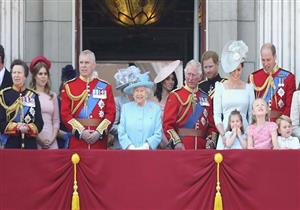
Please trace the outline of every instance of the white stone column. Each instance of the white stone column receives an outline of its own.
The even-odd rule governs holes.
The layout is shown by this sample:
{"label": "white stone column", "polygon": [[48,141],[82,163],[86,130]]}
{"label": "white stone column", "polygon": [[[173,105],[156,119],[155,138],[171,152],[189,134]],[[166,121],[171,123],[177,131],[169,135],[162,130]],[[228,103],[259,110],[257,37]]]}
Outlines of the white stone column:
{"label": "white stone column", "polygon": [[3,46],[5,50],[5,66],[8,68],[10,65],[11,61],[17,58],[23,59],[24,40],[24,0],[9,0],[11,1],[4,0],[0,0],[0,42]]}
{"label": "white stone column", "polygon": [[[260,48],[263,43],[272,42],[276,46],[277,54],[277,63],[283,68],[289,70],[296,75],[297,83],[298,84],[300,80],[300,39],[300,2],[296,0],[287,1],[285,0],[269,1],[271,0],[257,0],[257,11],[258,25],[257,23],[258,31],[258,44]],[[258,53],[257,62],[261,65],[259,54]]]}
{"label": "white stone column", "polygon": [[199,9],[199,0],[194,0],[194,35],[193,50],[193,54],[194,60],[199,61],[199,15],[198,11]]}

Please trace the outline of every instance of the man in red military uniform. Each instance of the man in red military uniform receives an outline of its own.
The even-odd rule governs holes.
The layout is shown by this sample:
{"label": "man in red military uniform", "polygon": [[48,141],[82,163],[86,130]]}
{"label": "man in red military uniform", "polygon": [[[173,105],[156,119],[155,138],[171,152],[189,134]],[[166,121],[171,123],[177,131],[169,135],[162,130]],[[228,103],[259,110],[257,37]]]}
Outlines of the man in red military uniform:
{"label": "man in red military uniform", "polygon": [[295,82],[295,76],[290,72],[279,67],[276,63],[276,49],[274,45],[270,43],[267,43],[262,46],[261,51],[261,59],[263,66],[263,68],[256,71],[250,75],[250,81],[254,86],[255,94],[256,98],[260,97],[265,99],[269,106],[271,111],[270,115],[271,121],[275,121],[279,116],[284,115],[290,116],[290,112],[291,104],[293,93],[296,89]]}
{"label": "man in red military uniform", "polygon": [[163,116],[163,130],[165,135],[170,142],[173,148],[177,150],[194,149],[215,148],[217,132],[213,119],[211,98],[206,93],[198,89],[198,84],[201,79],[201,64],[193,60],[186,65],[185,72],[185,77],[186,79],[184,87],[177,89],[171,92],[167,100]]}
{"label": "man in red military uniform", "polygon": [[107,135],[115,117],[115,105],[111,85],[106,82],[94,77],[93,72],[96,66],[95,57],[94,53],[89,50],[84,50],[79,57],[79,66],[80,76],[65,83],[61,93],[61,114],[62,120],[66,127],[72,131],[69,148],[107,149]]}

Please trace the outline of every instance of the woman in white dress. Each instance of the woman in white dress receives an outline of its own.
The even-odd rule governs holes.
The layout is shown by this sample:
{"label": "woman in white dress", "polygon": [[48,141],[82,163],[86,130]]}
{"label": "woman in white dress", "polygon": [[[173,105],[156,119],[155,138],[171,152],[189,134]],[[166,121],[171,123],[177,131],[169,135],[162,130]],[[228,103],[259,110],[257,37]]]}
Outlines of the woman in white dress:
{"label": "woman in white dress", "polygon": [[253,86],[241,80],[241,77],[243,69],[243,63],[245,60],[246,53],[248,52],[248,48],[246,44],[242,41],[229,41],[225,46],[222,53],[221,62],[224,72],[229,74],[228,80],[222,83],[216,82],[215,86],[214,107],[214,120],[219,133],[219,137],[217,145],[217,149],[224,149],[225,145],[225,129],[227,128],[229,115],[234,110],[238,110],[242,116],[243,120],[243,126],[245,130],[246,130],[250,121],[252,109],[252,104],[255,98]]}

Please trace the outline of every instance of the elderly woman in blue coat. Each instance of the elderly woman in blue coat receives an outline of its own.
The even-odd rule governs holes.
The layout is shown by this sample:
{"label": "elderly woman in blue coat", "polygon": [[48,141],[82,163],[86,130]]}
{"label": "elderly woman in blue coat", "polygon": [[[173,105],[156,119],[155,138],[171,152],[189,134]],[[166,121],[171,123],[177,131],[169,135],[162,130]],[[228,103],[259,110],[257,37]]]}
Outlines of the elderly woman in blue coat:
{"label": "elderly woman in blue coat", "polygon": [[154,85],[154,83],[150,81],[148,73],[143,74],[137,74],[137,78],[135,82],[132,83],[124,89],[125,94],[133,94],[134,101],[124,104],[121,109],[121,116],[120,123],[118,129],[118,136],[122,149],[135,150],[143,150],[156,149],[161,141],[162,137],[161,108],[156,104],[148,99],[150,98],[150,92]]}

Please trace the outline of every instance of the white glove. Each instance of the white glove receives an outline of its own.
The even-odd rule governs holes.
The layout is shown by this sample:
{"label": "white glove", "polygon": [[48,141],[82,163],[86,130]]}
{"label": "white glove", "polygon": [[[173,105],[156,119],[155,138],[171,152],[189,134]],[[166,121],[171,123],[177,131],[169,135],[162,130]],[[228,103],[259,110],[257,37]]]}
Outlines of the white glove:
{"label": "white glove", "polygon": [[130,144],[127,149],[128,150],[136,150],[137,149],[134,145]]}
{"label": "white glove", "polygon": [[141,146],[142,151],[143,150],[149,150],[150,148],[149,144],[146,142]]}

